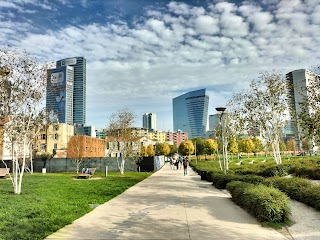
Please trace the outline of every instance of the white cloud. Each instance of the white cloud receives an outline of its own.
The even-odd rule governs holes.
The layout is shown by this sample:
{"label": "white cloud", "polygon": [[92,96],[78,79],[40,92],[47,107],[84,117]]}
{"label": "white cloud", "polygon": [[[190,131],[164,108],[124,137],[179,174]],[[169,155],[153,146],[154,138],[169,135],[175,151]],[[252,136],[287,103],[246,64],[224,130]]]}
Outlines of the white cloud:
{"label": "white cloud", "polygon": [[[12,17],[6,20],[0,19],[0,45],[9,45],[25,49],[32,54],[51,61],[74,56],[85,56],[87,60],[87,95],[88,123],[99,126],[116,107],[129,106],[142,112],[159,109],[166,114],[171,111],[171,99],[192,89],[207,87],[214,94],[210,96],[210,104],[225,104],[232,91],[243,86],[247,78],[254,78],[259,72],[276,68],[282,68],[289,71],[299,68],[306,68],[320,61],[319,46],[320,7],[313,5],[315,1],[309,0],[310,4],[296,1],[286,9],[287,1],[278,1],[274,11],[268,11],[261,6],[246,3],[237,5],[225,2],[212,4],[206,9],[179,2],[170,2],[165,9],[150,9],[139,23],[130,23],[123,20],[111,23],[90,23],[79,25],[61,25],[58,30],[49,29],[39,34],[35,33],[35,24],[31,21],[22,23]],[[101,110],[104,114],[96,115],[94,106]],[[98,117],[107,116],[100,123],[96,122]],[[17,2],[11,1],[11,10]],[[165,130],[173,127],[166,125]],[[223,91],[216,91],[222,87]]]}

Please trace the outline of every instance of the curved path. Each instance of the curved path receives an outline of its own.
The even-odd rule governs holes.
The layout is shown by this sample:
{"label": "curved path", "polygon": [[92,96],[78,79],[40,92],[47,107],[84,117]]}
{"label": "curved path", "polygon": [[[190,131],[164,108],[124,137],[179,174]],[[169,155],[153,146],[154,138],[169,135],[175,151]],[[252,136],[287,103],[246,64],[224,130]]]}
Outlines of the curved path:
{"label": "curved path", "polygon": [[213,187],[211,183],[200,180],[200,176],[189,169],[189,175],[183,177],[183,170],[171,170],[167,164],[161,170],[106,203],[99,206],[89,213],[51,235],[47,239],[122,239],[130,240],[139,239],[166,239],[207,240],[211,239],[268,240],[281,240],[288,239],[275,230],[262,227],[252,216],[232,202],[230,198],[221,191]]}

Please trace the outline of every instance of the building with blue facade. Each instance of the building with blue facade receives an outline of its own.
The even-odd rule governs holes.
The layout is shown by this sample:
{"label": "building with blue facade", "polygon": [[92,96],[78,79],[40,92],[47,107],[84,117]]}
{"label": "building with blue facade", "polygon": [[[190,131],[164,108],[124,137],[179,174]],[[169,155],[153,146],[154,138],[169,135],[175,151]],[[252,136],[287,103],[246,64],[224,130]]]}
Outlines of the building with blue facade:
{"label": "building with blue facade", "polygon": [[[54,113],[57,117],[59,122],[64,123],[83,125],[84,127],[86,120],[86,59],[83,57],[74,57],[60,60],[56,62],[56,68],[48,70],[47,92],[46,107],[48,112]],[[72,83],[72,95],[70,95],[71,91],[71,81]]]}
{"label": "building with blue facade", "polygon": [[53,121],[62,123],[73,124],[73,96],[74,86],[73,88],[74,82],[74,71],[73,67],[69,66],[58,67],[60,68],[50,69],[47,70],[48,76],[47,84],[46,105],[47,112],[51,115]]}
{"label": "building with blue facade", "polygon": [[203,137],[207,127],[208,110],[209,100],[209,96],[206,95],[206,88],[186,93],[173,99],[173,127],[174,131],[187,132],[189,139],[196,137]]}

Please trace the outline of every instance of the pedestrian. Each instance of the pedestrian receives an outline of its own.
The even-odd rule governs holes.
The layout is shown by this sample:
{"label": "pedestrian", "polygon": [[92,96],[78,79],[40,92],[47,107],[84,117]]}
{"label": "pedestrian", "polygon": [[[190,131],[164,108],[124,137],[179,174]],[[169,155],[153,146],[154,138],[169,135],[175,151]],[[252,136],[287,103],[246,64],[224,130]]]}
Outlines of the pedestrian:
{"label": "pedestrian", "polygon": [[183,168],[182,167],[183,159],[181,155],[179,158],[179,164],[180,162],[179,166],[180,164],[179,169]]}
{"label": "pedestrian", "polygon": [[170,169],[174,169],[173,168],[174,163],[173,165],[173,159],[174,158],[170,157]]}
{"label": "pedestrian", "polygon": [[176,170],[179,170],[179,159],[177,159],[175,163],[176,167]]}
{"label": "pedestrian", "polygon": [[188,161],[186,157],[183,161],[184,177],[185,176],[187,175]]}

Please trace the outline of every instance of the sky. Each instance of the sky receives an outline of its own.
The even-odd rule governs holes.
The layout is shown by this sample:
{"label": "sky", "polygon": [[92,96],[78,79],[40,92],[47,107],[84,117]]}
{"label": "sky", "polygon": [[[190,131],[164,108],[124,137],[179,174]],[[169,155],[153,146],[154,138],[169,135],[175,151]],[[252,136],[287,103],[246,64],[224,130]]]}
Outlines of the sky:
{"label": "sky", "polygon": [[284,73],[303,68],[312,69],[320,65],[320,0],[268,0],[252,1],[189,0],[185,1],[151,0],[0,0],[0,46],[24,50],[40,61],[54,62],[64,58],[83,56],[87,61],[87,125],[93,125],[97,128],[106,128],[112,113],[124,108],[131,109],[136,115],[136,127],[142,127],[142,114],[153,112],[157,114],[157,131],[173,131],[172,108],[172,99],[187,92],[205,88],[209,97],[209,114],[216,114],[215,107],[225,106],[235,92],[239,92],[246,88],[251,80],[257,79],[260,73],[276,69]]}

